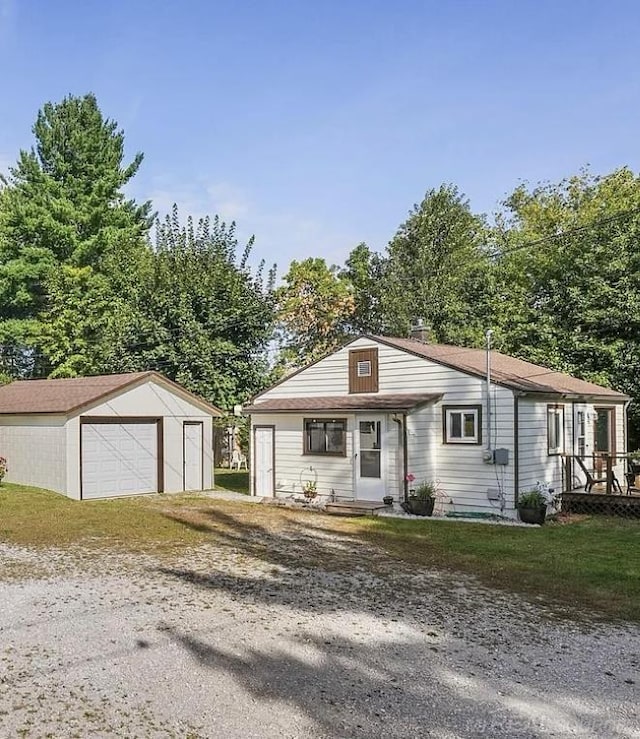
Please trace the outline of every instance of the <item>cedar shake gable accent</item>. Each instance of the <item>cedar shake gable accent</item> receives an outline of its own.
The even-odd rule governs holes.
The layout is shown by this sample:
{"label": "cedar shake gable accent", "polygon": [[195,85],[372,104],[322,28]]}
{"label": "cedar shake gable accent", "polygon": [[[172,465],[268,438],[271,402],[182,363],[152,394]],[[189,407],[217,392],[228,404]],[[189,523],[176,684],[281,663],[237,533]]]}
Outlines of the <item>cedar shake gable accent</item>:
{"label": "cedar shake gable accent", "polygon": [[440,399],[443,395],[431,393],[413,393],[407,394],[325,396],[317,396],[278,398],[258,402],[244,408],[245,412],[251,414],[277,412],[302,412],[311,411],[322,412],[367,411],[376,410],[388,412],[409,412],[420,406]]}
{"label": "cedar shake gable accent", "polygon": [[378,347],[373,348],[353,349],[349,351],[349,393],[378,393]]}
{"label": "cedar shake gable accent", "polygon": [[199,406],[206,408],[213,416],[223,415],[221,410],[155,371],[129,373],[71,378],[15,381],[0,388],[0,415],[45,414],[71,414],[127,388],[148,380],[155,380]]}

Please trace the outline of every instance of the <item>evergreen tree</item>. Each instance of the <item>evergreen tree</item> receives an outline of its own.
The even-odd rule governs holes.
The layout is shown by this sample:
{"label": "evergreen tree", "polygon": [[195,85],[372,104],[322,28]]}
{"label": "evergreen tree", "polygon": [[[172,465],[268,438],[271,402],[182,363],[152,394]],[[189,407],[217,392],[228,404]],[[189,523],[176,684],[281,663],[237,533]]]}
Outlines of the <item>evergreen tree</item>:
{"label": "evergreen tree", "polygon": [[[46,345],[50,357],[41,355],[41,339],[45,312],[50,309],[51,292],[60,284],[51,281],[60,267],[87,268],[98,274],[104,274],[109,256],[125,247],[143,251],[151,219],[151,203],[138,204],[125,198],[122,188],[135,176],[142,161],[142,154],[137,154],[129,165],[124,163],[124,135],[115,122],[104,118],[93,95],[89,94],[82,97],[69,96],[57,104],[47,103],[38,114],[33,130],[37,142],[31,150],[21,152],[0,193],[0,339],[2,368],[16,374],[42,374],[57,366],[65,339],[58,347],[51,344],[54,334],[48,333]],[[78,304],[77,319],[83,319],[82,306]],[[67,310],[74,311],[72,302],[67,300]]]}

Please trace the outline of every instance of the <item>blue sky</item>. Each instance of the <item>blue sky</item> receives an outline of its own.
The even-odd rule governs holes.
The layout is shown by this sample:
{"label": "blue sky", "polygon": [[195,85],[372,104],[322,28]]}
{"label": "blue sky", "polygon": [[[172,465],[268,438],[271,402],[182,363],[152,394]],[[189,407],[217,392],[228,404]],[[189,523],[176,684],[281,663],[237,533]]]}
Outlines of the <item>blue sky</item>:
{"label": "blue sky", "polygon": [[360,240],[381,251],[426,189],[452,181],[470,198],[473,210],[489,213],[518,183],[560,179],[587,164],[600,173],[625,164],[640,170],[638,123],[640,108],[640,6],[637,2],[537,1],[324,0],[320,2],[269,0],[204,1],[122,0],[101,3],[78,0],[0,0],[0,170],[14,162],[19,148],[32,145],[31,127],[38,109],[46,101],[93,90],[105,114],[125,128],[128,150],[145,152],[145,161],[129,192],[139,199],[151,198],[161,213],[177,200],[184,214],[218,213],[237,222],[240,236],[256,235],[255,256],[285,267],[291,259],[317,255],[339,263]]}

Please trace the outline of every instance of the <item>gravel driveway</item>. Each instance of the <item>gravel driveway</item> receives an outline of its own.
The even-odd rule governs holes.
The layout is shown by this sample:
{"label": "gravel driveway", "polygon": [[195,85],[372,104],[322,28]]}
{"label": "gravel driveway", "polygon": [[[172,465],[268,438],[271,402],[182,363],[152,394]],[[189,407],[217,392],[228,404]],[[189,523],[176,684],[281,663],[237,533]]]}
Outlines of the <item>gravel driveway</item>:
{"label": "gravel driveway", "polygon": [[173,559],[104,551],[33,551],[0,545],[0,737],[292,737],[578,737],[640,737],[640,630],[634,626],[597,625],[557,617],[518,598],[485,589],[469,579],[438,572],[395,570],[372,546],[318,529],[311,533],[254,534],[205,545]]}

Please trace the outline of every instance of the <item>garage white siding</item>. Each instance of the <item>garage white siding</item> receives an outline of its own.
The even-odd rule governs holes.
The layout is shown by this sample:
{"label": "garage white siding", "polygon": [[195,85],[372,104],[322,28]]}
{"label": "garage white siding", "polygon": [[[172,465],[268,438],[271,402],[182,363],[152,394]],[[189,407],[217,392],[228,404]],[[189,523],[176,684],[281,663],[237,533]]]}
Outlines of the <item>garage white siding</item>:
{"label": "garage white siding", "polygon": [[158,492],[159,488],[158,471],[158,428],[156,422],[138,423],[128,422],[118,423],[93,422],[80,424],[82,458],[81,462],[82,498],[85,499]]}
{"label": "garage white siding", "polygon": [[4,416],[0,421],[0,455],[7,459],[9,470],[5,480],[9,482],[40,487],[58,492],[66,492],[65,416],[41,415],[33,415],[26,416]]}
{"label": "garage white siding", "polygon": [[[163,419],[163,464],[164,491],[169,493],[184,491],[183,422],[203,422],[203,468],[202,489],[209,489],[213,486],[212,415],[205,410],[153,380],[149,380],[85,410],[84,415],[94,417],[142,417]],[[70,497],[80,499],[80,469],[75,460],[80,460],[80,416],[68,420],[66,427],[67,449],[67,492]]]}

